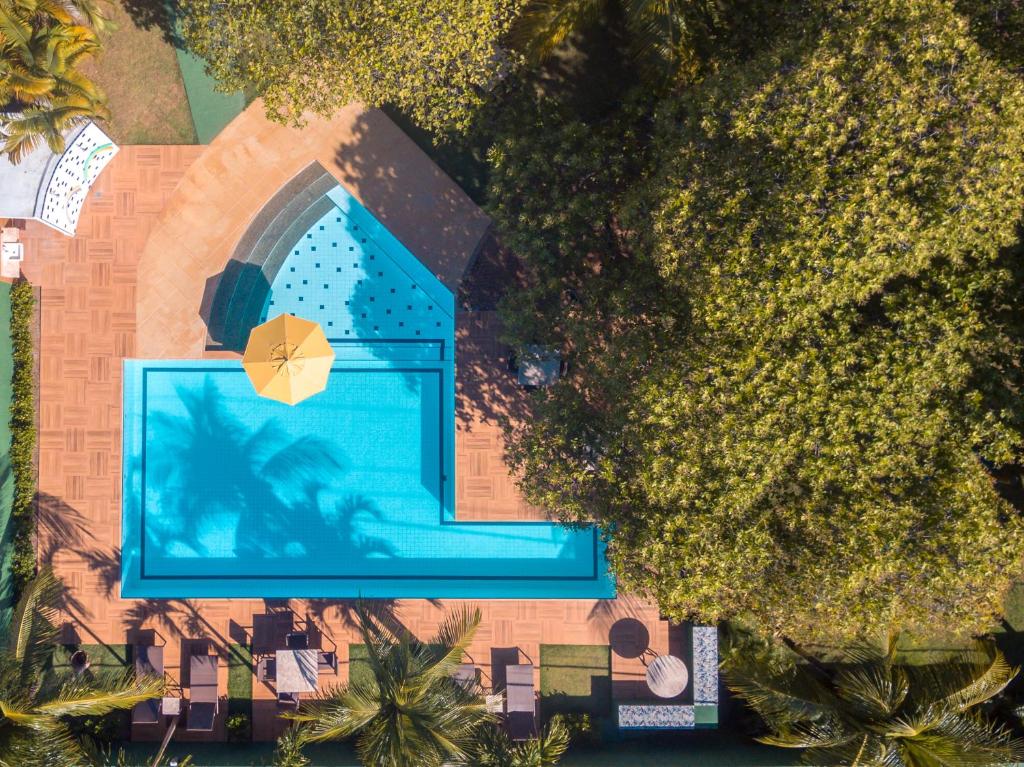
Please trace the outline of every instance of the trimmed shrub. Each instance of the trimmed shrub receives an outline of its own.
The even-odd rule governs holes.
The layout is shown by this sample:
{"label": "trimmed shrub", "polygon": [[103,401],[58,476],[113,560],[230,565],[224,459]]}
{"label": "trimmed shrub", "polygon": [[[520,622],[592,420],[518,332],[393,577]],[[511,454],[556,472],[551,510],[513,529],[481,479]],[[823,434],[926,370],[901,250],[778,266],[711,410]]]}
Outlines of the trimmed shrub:
{"label": "trimmed shrub", "polygon": [[36,442],[35,367],[32,331],[35,306],[35,297],[30,283],[21,279],[13,285],[11,291],[11,333],[13,350],[12,399],[10,411],[12,439],[11,448],[11,465],[14,482],[14,492],[11,524],[13,535],[12,575],[16,600],[25,585],[34,575],[36,570],[34,501],[37,484],[36,469],[34,457]]}
{"label": "trimmed shrub", "polygon": [[229,716],[226,721],[226,727],[229,740],[233,742],[246,742],[251,740],[251,724],[249,716],[243,713],[236,713]]}

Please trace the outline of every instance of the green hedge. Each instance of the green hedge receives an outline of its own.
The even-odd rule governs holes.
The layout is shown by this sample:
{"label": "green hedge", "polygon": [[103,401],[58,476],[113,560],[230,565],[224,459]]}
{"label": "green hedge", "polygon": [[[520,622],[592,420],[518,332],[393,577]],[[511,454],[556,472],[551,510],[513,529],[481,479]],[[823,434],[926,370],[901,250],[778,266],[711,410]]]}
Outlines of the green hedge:
{"label": "green hedge", "polygon": [[34,459],[36,440],[35,395],[35,368],[32,331],[35,309],[35,297],[30,283],[21,279],[13,285],[11,291],[11,335],[13,347],[13,363],[11,415],[11,464],[14,480],[14,492],[12,516],[13,541],[12,573],[16,599],[24,586],[34,575],[36,570],[34,501],[36,493],[36,469]]}

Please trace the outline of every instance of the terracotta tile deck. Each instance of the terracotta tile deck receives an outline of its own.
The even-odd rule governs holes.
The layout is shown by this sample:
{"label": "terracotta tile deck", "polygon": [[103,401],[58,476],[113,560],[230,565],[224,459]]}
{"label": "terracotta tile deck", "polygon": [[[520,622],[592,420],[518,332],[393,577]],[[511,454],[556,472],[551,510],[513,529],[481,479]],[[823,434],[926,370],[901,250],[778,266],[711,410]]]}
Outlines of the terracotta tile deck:
{"label": "terracotta tile deck", "polygon": [[[101,176],[83,210],[77,238],[69,239],[31,222],[25,232],[25,275],[41,289],[39,442],[40,552],[70,587],[65,613],[82,642],[122,643],[139,630],[154,630],[166,645],[165,662],[170,680],[181,685],[191,639],[208,639],[221,656],[220,687],[227,692],[227,645],[245,640],[254,616],[283,605],[256,600],[137,601],[119,599],[121,495],[121,359],[144,355],[139,322],[147,327],[146,354],[158,354],[156,317],[165,317],[163,350],[200,357],[192,321],[176,336],[183,301],[191,303],[192,317],[210,267],[218,271],[212,253],[227,260],[232,240],[275,188],[254,189],[232,210],[195,221],[183,220],[183,196],[194,200],[206,183],[223,189],[224,176],[240,172],[256,159],[252,147],[258,136],[247,142],[234,124],[222,136],[238,141],[240,156],[215,162],[203,154],[218,147],[125,147]],[[461,518],[514,519],[540,516],[519,495],[504,462],[499,418],[516,416],[524,403],[506,367],[507,355],[498,342],[494,312],[465,312],[458,320],[457,509]],[[610,601],[480,601],[484,621],[469,652],[488,680],[493,679],[492,651],[512,647],[521,659],[539,664],[540,643],[607,644],[611,625],[621,617],[636,617],[648,628],[653,651],[668,651],[668,627],[651,605],[628,596]],[[309,615],[339,651],[339,671],[320,681],[346,681],[349,643],[358,641],[346,602],[326,600],[294,601],[286,605],[301,617]],[[393,605],[393,618],[422,638],[430,635],[453,602],[410,600]],[[257,738],[274,738],[280,729],[273,687],[254,682],[254,731]],[[615,683],[643,680],[643,665],[612,656]],[[190,253],[211,253],[201,268],[191,269],[182,260],[181,240],[187,233]],[[222,739],[226,701],[224,697],[213,734],[192,735],[179,728],[180,738]],[[161,738],[160,727],[136,728],[134,735],[140,739]],[[363,172],[372,177],[373,154],[363,158]],[[172,236],[168,225],[189,226]]]}

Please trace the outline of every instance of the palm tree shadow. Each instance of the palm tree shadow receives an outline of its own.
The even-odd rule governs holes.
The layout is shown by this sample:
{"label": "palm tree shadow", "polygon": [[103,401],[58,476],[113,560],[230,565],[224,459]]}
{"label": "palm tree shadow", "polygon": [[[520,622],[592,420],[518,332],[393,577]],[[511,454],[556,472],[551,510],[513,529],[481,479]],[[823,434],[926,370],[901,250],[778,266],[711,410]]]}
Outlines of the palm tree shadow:
{"label": "palm tree shadow", "polygon": [[223,406],[223,396],[209,376],[200,392],[181,388],[177,391],[186,415],[164,412],[153,414],[154,430],[163,437],[147,468],[152,486],[161,489],[161,505],[174,513],[165,513],[145,532],[162,551],[183,547],[197,556],[219,555],[209,551],[201,536],[205,525],[224,518],[235,518],[235,550],[225,555],[267,558],[294,554],[284,549],[300,535],[305,554],[329,544],[330,534],[318,512],[320,493],[339,479],[346,469],[339,447],[314,435],[293,439],[273,420],[254,428],[244,425]]}
{"label": "palm tree shadow", "polygon": [[[188,556],[238,558],[250,560],[291,560],[335,561],[339,555],[358,559],[395,556],[394,549],[385,538],[373,534],[373,524],[383,516],[373,500],[353,493],[334,503],[349,463],[336,443],[309,434],[294,439],[277,421],[269,420],[253,428],[232,415],[212,378],[208,376],[201,391],[180,388],[176,391],[184,410],[155,412],[151,420],[159,441],[150,447],[147,487],[159,489],[161,513],[150,517],[145,535],[156,551],[186,551]],[[209,549],[223,544],[225,528],[235,531],[217,552]],[[218,535],[204,537],[205,529],[213,529]]]}
{"label": "palm tree shadow", "polygon": [[368,556],[379,557],[395,557],[394,547],[386,539],[366,534],[358,525],[359,515],[365,515],[374,520],[382,520],[382,514],[374,501],[360,494],[350,494],[336,504],[336,518],[334,526],[338,536],[342,541],[349,541],[350,554],[363,558]]}

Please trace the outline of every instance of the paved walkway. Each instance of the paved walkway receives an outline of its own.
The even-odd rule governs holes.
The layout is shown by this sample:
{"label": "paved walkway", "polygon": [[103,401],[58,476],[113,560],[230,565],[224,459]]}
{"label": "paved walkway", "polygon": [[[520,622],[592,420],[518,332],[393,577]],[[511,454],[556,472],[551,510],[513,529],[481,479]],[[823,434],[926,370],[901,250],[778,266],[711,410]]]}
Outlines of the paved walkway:
{"label": "paved walkway", "polygon": [[[119,599],[121,503],[121,362],[125,357],[156,356],[164,350],[185,356],[201,356],[202,327],[185,316],[186,334],[163,339],[176,324],[161,328],[158,308],[191,306],[194,312],[205,277],[223,267],[208,260],[188,271],[179,244],[191,230],[178,229],[178,241],[166,239],[183,220],[184,198],[199,206],[198,185],[226,188],[218,178],[244,169],[244,154],[227,166],[223,150],[217,173],[201,147],[125,147],[100,178],[83,211],[77,238],[69,239],[31,222],[25,232],[27,277],[41,288],[39,482],[40,554],[70,586],[64,614],[83,642],[124,643],[141,630],[154,630],[164,643],[169,679],[183,685],[182,662],[196,639],[207,639],[224,659],[230,643],[244,641],[255,616],[283,606],[258,600],[125,600]],[[499,418],[518,414],[522,396],[507,370],[507,352],[498,344],[495,314],[486,311],[460,314],[457,338],[458,370],[457,508],[460,518],[503,519],[537,517],[538,513],[521,499],[504,463]],[[538,663],[540,643],[607,644],[610,626],[621,617],[636,617],[649,629],[651,649],[663,653],[669,646],[667,625],[652,605],[625,596],[613,601],[487,601],[475,603],[483,611],[483,624],[469,652],[489,681],[511,657]],[[346,681],[349,643],[358,642],[349,603],[333,600],[290,601],[287,606],[298,615],[312,617],[339,649],[339,672],[321,679],[325,683]],[[390,617],[421,637],[429,637],[454,602],[408,601],[384,605]],[[271,685],[254,685],[254,728],[257,738],[274,738],[281,727]],[[187,251],[198,254],[204,241],[226,261],[232,234],[242,226],[196,238]],[[642,664],[613,656],[613,683],[627,685],[643,678]],[[259,206],[263,193],[241,198],[232,220],[245,221]],[[224,698],[214,733],[195,737],[224,739]],[[136,728],[135,737],[158,739],[160,728]],[[227,695],[227,661],[221,663],[220,690]],[[246,199],[254,210],[240,209]]]}
{"label": "paved walkway", "polygon": [[228,126],[188,168],[178,190],[159,217],[141,255],[138,289],[138,356],[145,358],[195,358],[201,356],[206,338],[206,325],[198,314],[208,282],[222,271],[233,249],[254,217],[281,187],[315,161],[334,176],[454,292],[490,221],[480,210],[384,113],[351,103],[329,120],[312,117],[302,130],[267,121],[262,101],[256,101]]}

